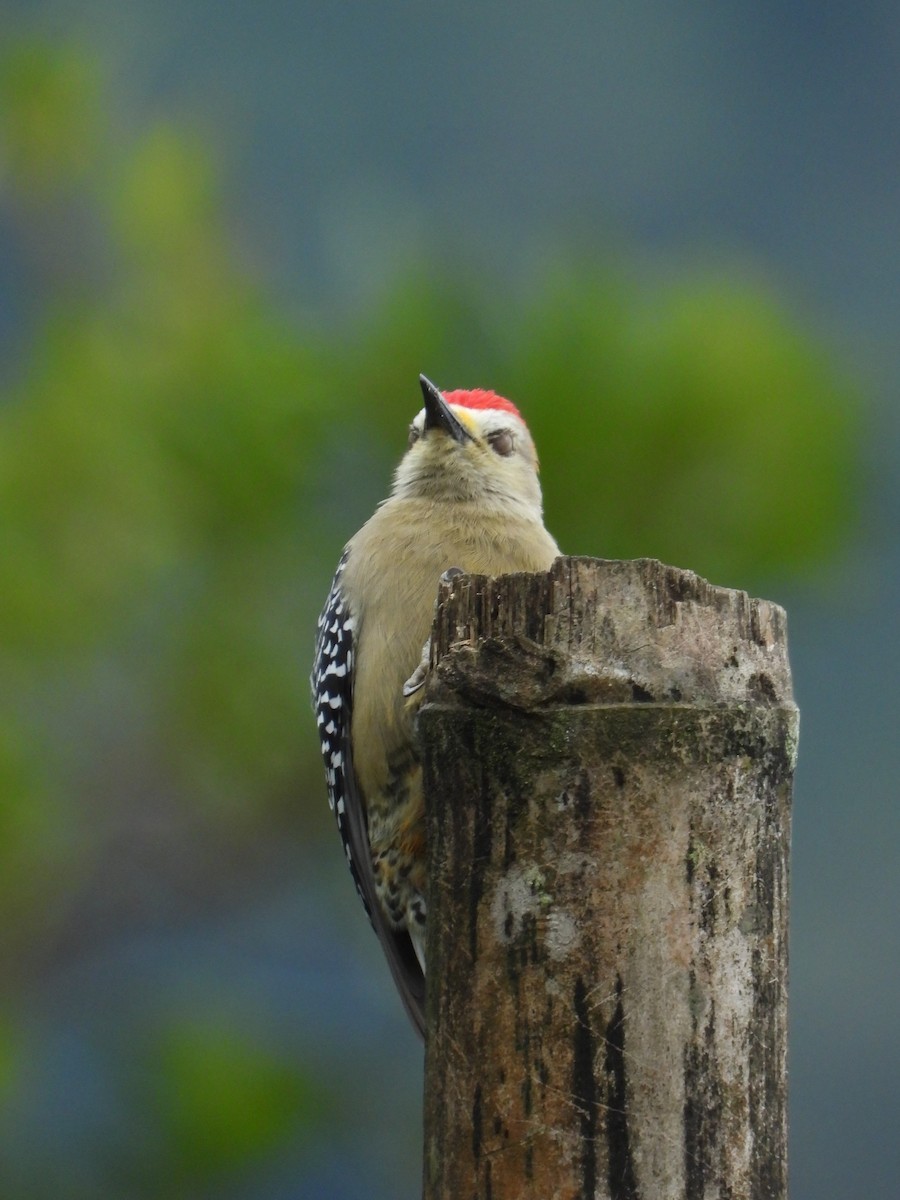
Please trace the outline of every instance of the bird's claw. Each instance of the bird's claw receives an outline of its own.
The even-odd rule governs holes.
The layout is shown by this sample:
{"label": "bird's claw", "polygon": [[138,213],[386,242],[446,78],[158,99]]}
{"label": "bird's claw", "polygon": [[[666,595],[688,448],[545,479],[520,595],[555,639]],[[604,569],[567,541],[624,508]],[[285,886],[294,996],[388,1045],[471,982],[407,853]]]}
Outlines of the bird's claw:
{"label": "bird's claw", "polygon": [[424,643],[419,663],[412,674],[403,685],[402,693],[405,699],[412,696],[423,687],[428,674],[430,658],[431,638]]}
{"label": "bird's claw", "polygon": [[[402,693],[404,698],[408,698],[420,690],[425,684],[429,670],[431,646],[430,636],[423,647],[419,663],[412,674],[403,685]],[[450,567],[441,574],[440,583],[449,585],[456,578],[464,573],[460,567]]]}

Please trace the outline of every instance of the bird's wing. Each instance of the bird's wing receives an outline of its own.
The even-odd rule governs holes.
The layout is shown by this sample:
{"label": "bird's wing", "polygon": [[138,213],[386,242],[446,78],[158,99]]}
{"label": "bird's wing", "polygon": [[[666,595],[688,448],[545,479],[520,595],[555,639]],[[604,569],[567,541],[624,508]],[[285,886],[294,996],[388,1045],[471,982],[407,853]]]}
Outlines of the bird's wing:
{"label": "bird's wing", "polygon": [[321,746],[325,765],[329,802],[335,816],[351,873],[372,925],[382,945],[395,982],[409,1017],[420,1036],[424,1037],[425,980],[409,932],[392,928],[387,921],[376,895],[365,807],[354,773],[350,732],[353,699],[354,619],[341,594],[340,578],[347,559],[346,551],[338,566],[326,604],[320,617],[311,683]]}

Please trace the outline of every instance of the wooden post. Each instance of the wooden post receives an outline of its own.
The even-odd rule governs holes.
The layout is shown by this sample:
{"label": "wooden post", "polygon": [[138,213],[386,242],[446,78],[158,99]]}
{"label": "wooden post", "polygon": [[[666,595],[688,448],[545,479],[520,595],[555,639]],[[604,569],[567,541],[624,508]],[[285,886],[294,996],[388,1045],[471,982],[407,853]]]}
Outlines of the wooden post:
{"label": "wooden post", "polygon": [[563,558],[547,574],[458,578],[442,586],[432,648],[433,673],[420,715],[430,855],[424,1181],[425,1200],[751,1200],[786,1196],[786,995],[790,794],[799,720],[792,699],[784,610],[656,562]]}

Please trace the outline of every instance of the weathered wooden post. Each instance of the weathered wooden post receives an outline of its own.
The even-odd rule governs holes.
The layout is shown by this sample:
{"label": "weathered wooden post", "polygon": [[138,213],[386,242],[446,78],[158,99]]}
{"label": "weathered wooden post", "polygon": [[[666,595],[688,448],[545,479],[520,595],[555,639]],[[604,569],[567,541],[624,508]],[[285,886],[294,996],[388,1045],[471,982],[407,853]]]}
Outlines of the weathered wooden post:
{"label": "weathered wooden post", "polygon": [[790,797],[797,733],[782,609],[655,562],[563,558],[545,576],[460,577],[442,587],[432,654],[435,667],[420,717],[430,854],[424,1189],[425,1200],[681,1200],[783,1198],[786,1193],[786,992]]}

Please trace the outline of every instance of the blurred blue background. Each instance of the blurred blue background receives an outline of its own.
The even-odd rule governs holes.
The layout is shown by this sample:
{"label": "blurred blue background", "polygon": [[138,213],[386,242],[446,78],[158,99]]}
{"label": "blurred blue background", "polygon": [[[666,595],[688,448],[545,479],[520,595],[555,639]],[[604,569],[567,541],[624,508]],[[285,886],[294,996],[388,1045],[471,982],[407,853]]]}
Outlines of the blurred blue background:
{"label": "blurred blue background", "polygon": [[0,43],[0,1170],[2,1194],[20,1200],[215,1196],[243,1200],[418,1196],[421,1058],[351,886],[327,809],[306,689],[314,622],[342,545],[386,490],[425,371],[445,387],[487,385],[516,398],[541,449],[547,522],[567,553],[658,557],[787,605],[802,730],[794,825],[790,1071],[792,1200],[895,1196],[898,1176],[898,819],[900,668],[900,419],[900,236],[900,12],[895,4],[675,5],[669,3],[357,4],[6,0]]}

